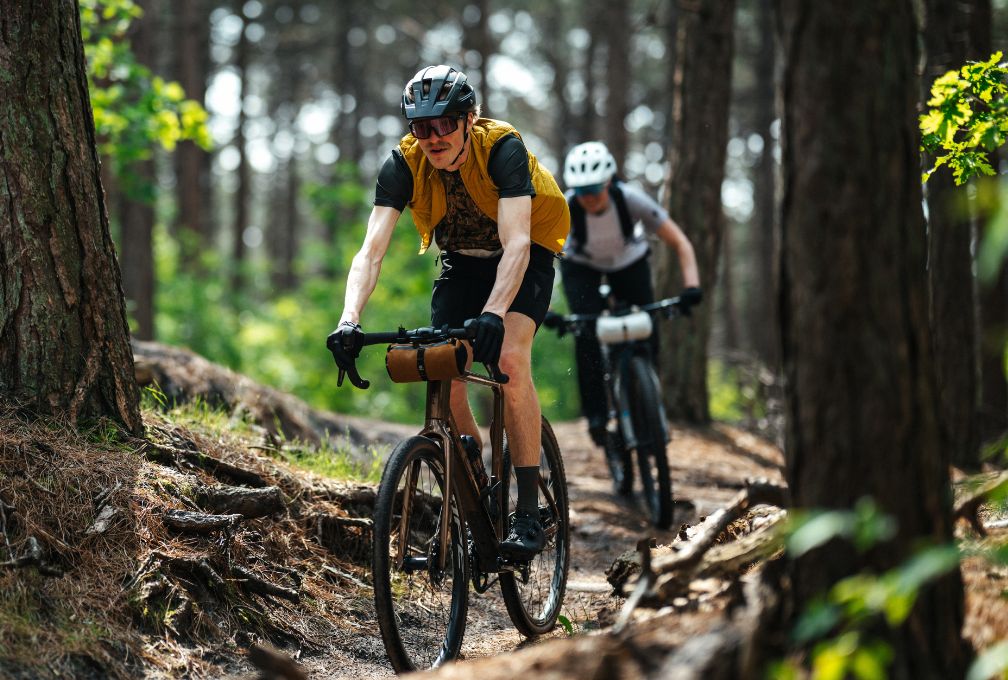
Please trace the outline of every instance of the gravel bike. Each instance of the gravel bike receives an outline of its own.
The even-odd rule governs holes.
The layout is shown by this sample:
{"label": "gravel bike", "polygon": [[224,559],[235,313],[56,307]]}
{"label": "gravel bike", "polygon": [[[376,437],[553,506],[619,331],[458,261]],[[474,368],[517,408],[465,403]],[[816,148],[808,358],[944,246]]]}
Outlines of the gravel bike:
{"label": "gravel bike", "polygon": [[[498,547],[508,532],[518,491],[504,431],[502,386],[509,380],[496,365],[487,365],[488,376],[469,371],[469,329],[425,328],[406,330],[400,327],[396,332],[363,333],[362,346],[386,344],[386,367],[393,382],[427,381],[425,423],[420,433],[399,443],[388,457],[377,493],[374,516],[372,573],[377,616],[387,656],[398,673],[436,667],[458,656],[466,628],[469,583],[481,594],[498,582],[511,621],[522,634],[531,638],[554,629],[563,602],[569,565],[570,536],[567,485],[558,442],[546,418],[542,419],[539,482],[540,499],[539,512],[546,539],[545,549],[530,561],[514,562],[502,555]],[[491,389],[494,398],[490,425],[491,463],[488,476],[481,455],[460,434],[450,410],[450,381],[459,380]],[[359,389],[369,387],[354,367],[345,372]],[[338,384],[342,384],[344,372],[341,368]]]}
{"label": "gravel bike", "polygon": [[554,329],[561,336],[569,332],[577,336],[588,333],[596,334],[600,345],[608,415],[605,455],[616,491],[622,495],[630,495],[633,486],[635,453],[643,497],[652,523],[659,528],[669,528],[673,518],[672,487],[666,451],[670,437],[658,378],[655,371],[650,341],[655,319],[676,317],[686,313],[679,297],[668,298],[640,306],[626,306],[612,296],[608,285],[602,285],[599,292],[609,308],[599,314],[548,314],[544,325]]}

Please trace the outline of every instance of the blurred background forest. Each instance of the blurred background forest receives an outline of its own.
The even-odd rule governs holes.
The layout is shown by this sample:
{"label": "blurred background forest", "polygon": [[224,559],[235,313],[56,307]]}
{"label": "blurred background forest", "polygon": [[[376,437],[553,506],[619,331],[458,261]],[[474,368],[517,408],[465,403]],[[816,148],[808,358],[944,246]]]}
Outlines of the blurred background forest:
{"label": "blurred background forest", "polygon": [[[336,387],[336,372],[323,341],[340,316],[347,268],[363,237],[378,166],[406,130],[397,105],[404,82],[422,65],[447,62],[463,69],[476,87],[486,116],[510,121],[521,131],[528,147],[555,175],[569,147],[592,138],[606,141],[626,178],[667,204],[677,44],[677,3],[669,0],[453,2],[404,3],[398,0],[81,0],[82,18],[110,217],[119,253],[132,331],[139,338],[180,345],[323,408],[395,420],[418,421],[422,386],[388,386],[380,351],[362,359],[361,374],[375,382],[368,392]],[[780,154],[775,82],[779,68],[770,1],[737,0],[727,29],[733,46],[717,282],[703,280],[711,307],[708,374],[712,417],[767,426],[778,360],[772,309],[774,194]],[[432,254],[417,258],[417,237],[406,213],[363,321],[366,331],[428,323],[428,291],[437,266]],[[577,417],[569,340],[542,333],[534,359],[544,412],[554,420]],[[993,44],[1005,44],[1008,0],[993,1]],[[565,305],[558,287],[553,306]],[[658,257],[658,268],[675,266]]]}

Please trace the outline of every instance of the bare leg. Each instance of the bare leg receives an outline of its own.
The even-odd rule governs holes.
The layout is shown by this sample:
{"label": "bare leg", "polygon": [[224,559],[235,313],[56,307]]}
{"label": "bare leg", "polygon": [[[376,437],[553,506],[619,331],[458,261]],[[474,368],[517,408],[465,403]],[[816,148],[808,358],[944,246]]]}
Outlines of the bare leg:
{"label": "bare leg", "polygon": [[482,447],[482,439],[468,400],[467,384],[456,381],[451,384],[450,407],[460,435],[467,434],[473,436],[478,444]]}
{"label": "bare leg", "polygon": [[501,370],[511,378],[503,389],[505,404],[504,421],[514,466],[538,466],[540,462],[541,408],[531,375],[531,347],[536,325],[530,318],[522,314],[510,312],[505,317],[505,336],[500,363]]}

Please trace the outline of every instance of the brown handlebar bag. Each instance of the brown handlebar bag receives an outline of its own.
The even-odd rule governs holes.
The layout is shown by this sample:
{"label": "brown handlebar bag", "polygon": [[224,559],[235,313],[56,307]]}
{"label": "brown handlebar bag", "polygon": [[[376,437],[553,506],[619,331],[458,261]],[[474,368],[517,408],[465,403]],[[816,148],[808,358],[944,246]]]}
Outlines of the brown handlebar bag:
{"label": "brown handlebar bag", "polygon": [[386,355],[386,369],[393,382],[401,383],[452,379],[461,376],[465,371],[469,358],[468,344],[453,338],[447,341],[418,347],[409,344],[389,346]]}

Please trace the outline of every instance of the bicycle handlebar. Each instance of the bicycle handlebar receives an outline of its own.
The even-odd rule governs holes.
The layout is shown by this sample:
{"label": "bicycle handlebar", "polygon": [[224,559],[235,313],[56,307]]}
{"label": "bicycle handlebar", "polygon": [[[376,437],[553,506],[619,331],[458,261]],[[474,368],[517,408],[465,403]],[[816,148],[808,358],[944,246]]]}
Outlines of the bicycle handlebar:
{"label": "bicycle handlebar", "polygon": [[[451,339],[472,340],[474,334],[468,327],[467,321],[467,327],[452,329],[446,325],[439,328],[428,326],[408,330],[400,326],[397,331],[386,331],[362,333],[357,348],[345,347],[346,350],[359,352],[363,347],[381,344],[411,344],[418,346],[443,342]],[[340,366],[337,383],[338,388],[342,386],[344,377],[348,377],[353,385],[361,389],[368,389],[371,381],[361,378],[355,362],[346,369]],[[509,376],[501,372],[498,363],[484,364],[492,381],[502,384],[509,382]]]}
{"label": "bicycle handlebar", "polygon": [[667,318],[671,319],[689,312],[684,310],[685,304],[679,296],[675,296],[639,306],[633,306],[619,309],[615,311],[607,311],[602,313],[557,315],[558,319],[548,326],[560,335],[570,331],[575,333],[595,322],[601,317],[606,315],[615,317],[624,316],[643,311],[655,316],[661,314]]}

